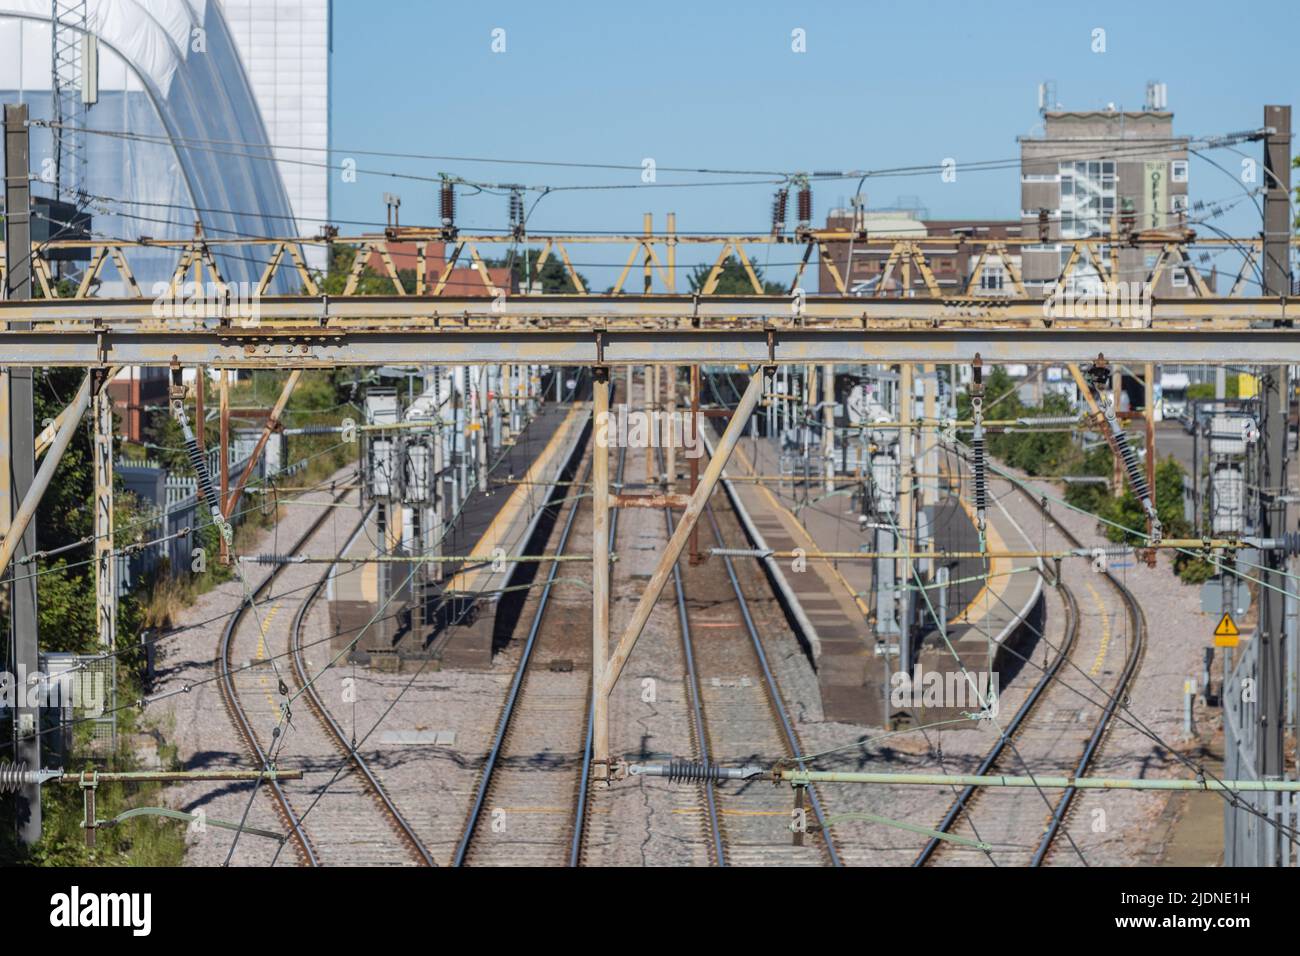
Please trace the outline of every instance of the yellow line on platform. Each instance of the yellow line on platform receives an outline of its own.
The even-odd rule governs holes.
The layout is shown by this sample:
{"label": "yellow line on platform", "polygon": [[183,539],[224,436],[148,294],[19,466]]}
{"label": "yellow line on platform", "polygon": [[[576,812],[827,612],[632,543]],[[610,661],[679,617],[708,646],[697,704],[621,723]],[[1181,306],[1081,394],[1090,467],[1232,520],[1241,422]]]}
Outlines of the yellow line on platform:
{"label": "yellow line on platform", "polygon": [[1102,640],[1095,660],[1090,670],[1090,676],[1095,677],[1099,674],[1103,665],[1111,638],[1111,633],[1109,613],[1101,597],[1090,581],[1085,580],[1085,584],[1100,613],[1102,632]]}
{"label": "yellow line on platform", "polygon": [[[266,660],[266,639],[270,624],[281,605],[281,600],[276,602],[261,621],[257,650],[257,660]],[[273,708],[278,707],[270,691],[268,680],[264,672],[259,677],[259,683],[264,688],[267,699]]]}
{"label": "yellow line on platform", "polygon": [[[587,402],[575,402],[542,451],[530,466],[521,484],[512,492],[510,497],[495,515],[473,549],[465,559],[465,564],[481,564],[491,557],[503,528],[513,521],[516,515],[533,496],[528,486],[536,481],[540,474],[572,432],[574,427],[584,422],[591,415]],[[472,572],[458,572],[447,585],[446,592],[477,590],[468,586],[469,575],[481,572],[483,568],[477,568]]]}

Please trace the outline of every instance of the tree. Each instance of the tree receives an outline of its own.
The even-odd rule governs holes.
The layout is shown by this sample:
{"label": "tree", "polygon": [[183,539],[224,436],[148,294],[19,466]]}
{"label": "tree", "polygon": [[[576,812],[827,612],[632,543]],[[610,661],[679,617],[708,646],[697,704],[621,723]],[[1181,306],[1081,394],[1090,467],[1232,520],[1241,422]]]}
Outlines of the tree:
{"label": "tree", "polygon": [[[738,256],[731,254],[724,261],[714,290],[715,294],[757,294],[747,272]],[[692,292],[701,292],[714,266],[707,264],[698,264],[692,271],[689,277],[689,284]],[[763,294],[774,295],[785,295],[789,292],[782,284],[766,281],[763,268],[753,264],[753,272],[763,289]]]}
{"label": "tree", "polygon": [[[42,649],[86,653],[97,649],[94,613],[94,566],[88,559],[93,547],[88,543],[52,562],[37,562],[24,567],[25,573],[38,572],[38,611]],[[88,415],[75,431],[35,514],[39,550],[46,551],[81,542],[93,533],[94,480],[92,462],[92,426]],[[73,368],[36,369],[34,384],[35,427],[41,428],[46,420],[55,418],[66,406],[79,387],[85,371]],[[118,477],[115,492],[114,528],[121,532],[137,521],[140,512],[133,497],[126,493]],[[132,634],[138,631],[139,605],[132,595],[119,599],[118,634]],[[116,542],[119,546],[129,540],[127,534],[119,532]]]}
{"label": "tree", "polygon": [[[329,246],[330,261],[326,275],[319,282],[321,293],[329,295],[341,295],[346,287],[359,247],[336,243]],[[384,295],[393,293],[394,289],[391,277],[382,275],[367,264],[362,269],[356,289],[358,295]],[[413,269],[398,270],[398,279],[406,291],[413,293],[416,286],[416,277]]]}
{"label": "tree", "polygon": [[[548,294],[563,294],[577,292],[576,287],[561,258],[553,252],[539,270],[536,265],[541,256],[541,249],[527,248],[514,254],[495,259],[486,259],[484,264],[491,268],[503,268],[510,266],[514,288],[526,288],[529,277],[534,282],[540,281],[542,292]],[[579,271],[574,269],[585,290],[591,288],[589,280]]]}

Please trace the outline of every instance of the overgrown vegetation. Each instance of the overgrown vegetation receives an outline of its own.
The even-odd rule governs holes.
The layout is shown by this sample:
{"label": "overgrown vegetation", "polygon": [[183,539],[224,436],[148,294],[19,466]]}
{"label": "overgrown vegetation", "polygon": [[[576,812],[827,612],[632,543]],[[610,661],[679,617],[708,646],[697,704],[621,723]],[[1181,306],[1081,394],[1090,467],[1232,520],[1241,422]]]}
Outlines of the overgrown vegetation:
{"label": "overgrown vegetation", "polygon": [[[1054,431],[988,433],[987,442],[988,453],[1011,466],[1032,476],[1111,477],[1114,466],[1113,454],[1105,442],[1085,450],[1067,430]],[[1144,538],[1125,529],[1144,530],[1147,519],[1140,503],[1126,485],[1122,494],[1113,495],[1109,483],[1068,483],[1064,496],[1067,504],[1099,517],[1098,527],[1110,541],[1138,545]],[[1048,393],[1040,407],[1022,403],[1015,384],[1003,368],[997,367],[985,378],[986,418],[1007,420],[1029,417],[1073,415],[1075,410],[1064,396]],[[1185,469],[1175,458],[1168,456],[1158,462],[1155,471],[1156,508],[1166,537],[1186,537],[1192,530],[1184,514],[1183,485]],[[1214,575],[1214,567],[1204,560],[1180,553],[1174,561],[1175,570],[1186,583],[1199,583]],[[958,396],[958,417],[970,418],[970,397],[963,393]]]}
{"label": "overgrown vegetation", "polygon": [[[753,283],[743,264],[735,254],[730,254],[723,263],[714,292],[721,295],[730,294],[756,294]],[[785,295],[789,291],[780,284],[766,280],[763,268],[756,264],[751,263],[754,275],[762,287],[764,295]],[[714,266],[707,264],[700,264],[694,267],[688,279],[690,288],[694,293],[702,290]]]}
{"label": "overgrown vegetation", "polygon": [[[95,627],[93,565],[89,562],[93,529],[92,433],[89,418],[76,431],[37,512],[38,545],[43,551],[80,543],[55,559],[24,566],[20,573],[38,573],[38,608],[41,650],[93,653],[99,649]],[[80,788],[63,784],[42,786],[43,840],[29,849],[16,843],[12,800],[0,816],[0,862],[32,865],[180,865],[184,851],[184,823],[153,817],[138,817],[99,832],[95,850],[85,848]],[[165,563],[119,600],[117,673],[118,703],[143,696],[144,654],[134,643],[143,631],[174,627],[179,613],[204,591],[231,577],[232,570],[217,560],[206,560],[203,572],[173,575]],[[110,754],[91,748],[89,722],[78,723],[69,754],[56,760],[69,769],[142,769],[134,749],[148,733],[155,737],[164,769],[179,769],[175,752],[133,707],[116,711],[118,748]],[[285,417],[290,424],[337,424],[345,417],[357,417],[355,371],[305,371],[286,408]],[[341,442],[338,434],[290,436],[284,464],[294,467],[279,477],[280,485],[310,485],[327,477],[356,458],[358,444]],[[179,475],[192,474],[178,425],[161,409],[152,414],[144,446],[122,446],[123,455],[152,458]],[[76,391],[83,373],[75,369],[54,369],[37,372],[34,416],[38,423],[58,415]],[[121,486],[120,475],[115,500],[115,546],[120,547],[143,540],[153,530],[145,508]],[[97,791],[98,816],[104,820],[130,808],[163,803],[160,785],[102,786]],[[269,407],[282,389],[287,372],[265,371],[232,387],[231,402],[236,408]],[[249,549],[256,534],[274,518],[276,496],[247,494],[241,506],[244,520],[236,528],[235,551]],[[193,532],[193,544],[213,557],[220,551],[217,530],[205,521]],[[217,426],[210,423],[204,434],[210,448],[218,441]],[[6,638],[8,614],[0,615]]]}
{"label": "overgrown vegetation", "polygon": [[[94,611],[94,569],[90,560],[93,529],[92,427],[88,418],[75,432],[34,518],[41,551],[76,545],[53,561],[39,561],[14,568],[17,574],[37,574],[38,616],[42,651],[88,654],[99,650]],[[81,794],[76,786],[48,785],[42,788],[44,838],[33,848],[20,847],[15,839],[14,801],[5,801],[0,812],[0,862],[42,865],[112,864],[177,865],[183,856],[183,831],[175,822],[141,819],[101,832],[96,851],[84,847]],[[118,700],[131,700],[141,695],[144,657],[131,643],[146,617],[143,603],[135,592],[119,600],[117,627],[122,651],[117,658]],[[73,368],[36,370],[33,407],[37,424],[56,416],[70,401],[85,373]],[[158,786],[124,788],[106,785],[98,791],[98,816],[108,818],[129,807],[157,803]],[[134,769],[138,765],[130,745],[140,729],[139,716],[129,708],[117,712],[119,745],[115,753],[98,755],[99,761],[114,769]],[[43,741],[43,750],[51,753],[51,764],[69,769],[92,768],[89,721],[76,725],[70,753],[59,756],[52,736]],[[139,502],[122,488],[118,480],[114,517],[119,546],[131,540],[133,532],[141,528]],[[6,612],[0,615],[8,660],[11,651],[7,593],[3,595]],[[11,740],[12,728],[4,727],[4,737]]]}

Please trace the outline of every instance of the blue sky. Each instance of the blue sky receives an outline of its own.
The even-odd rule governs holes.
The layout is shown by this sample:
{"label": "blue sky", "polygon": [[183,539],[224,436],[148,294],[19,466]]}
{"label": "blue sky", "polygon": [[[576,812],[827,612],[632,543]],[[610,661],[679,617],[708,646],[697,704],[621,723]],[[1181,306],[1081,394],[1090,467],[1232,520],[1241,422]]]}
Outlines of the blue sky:
{"label": "blue sky", "polygon": [[[1245,4],[1125,2],[1054,3],[911,0],[905,3],[586,3],[448,4],[414,0],[334,0],[332,121],[336,163],[357,149],[478,157],[627,164],[754,170],[869,169],[957,161],[957,182],[943,183],[938,174],[868,180],[863,190],[874,208],[915,195],[934,217],[1016,217],[1019,204],[1018,171],[962,172],[963,162],[1017,157],[1017,136],[1029,134],[1037,121],[1037,84],[1055,80],[1058,100],[1066,109],[1141,108],[1147,80],[1166,82],[1178,134],[1203,135],[1260,126],[1263,103],[1299,100],[1300,76],[1292,57],[1300,25],[1300,4],[1285,1]],[[680,231],[767,230],[771,185],[554,192],[539,203],[529,225],[538,230],[639,230],[643,214],[676,211]],[[550,186],[639,183],[639,170],[595,170],[358,156],[357,166],[427,176],[448,172],[476,181]],[[347,184],[335,173],[331,210],[335,220],[382,220],[384,191],[401,194],[403,223],[435,221],[435,185],[366,174]],[[463,228],[501,228],[507,216],[504,197],[484,195],[463,199],[458,217]],[[1236,181],[1193,158],[1192,199],[1212,200],[1241,195]],[[855,182],[818,184],[815,220],[849,197]],[[1257,232],[1257,215],[1245,202],[1217,223],[1235,234]],[[762,178],[661,172],[658,184]],[[597,246],[586,253],[588,264],[613,262],[616,251]],[[787,273],[788,248],[772,252],[773,275]],[[607,285],[618,269],[592,267],[582,270]],[[791,31],[805,30],[807,53],[791,52]],[[493,29],[505,30],[505,53],[493,53]],[[1105,53],[1092,51],[1095,28],[1105,29]],[[1219,150],[1215,159],[1238,167],[1240,158]]]}

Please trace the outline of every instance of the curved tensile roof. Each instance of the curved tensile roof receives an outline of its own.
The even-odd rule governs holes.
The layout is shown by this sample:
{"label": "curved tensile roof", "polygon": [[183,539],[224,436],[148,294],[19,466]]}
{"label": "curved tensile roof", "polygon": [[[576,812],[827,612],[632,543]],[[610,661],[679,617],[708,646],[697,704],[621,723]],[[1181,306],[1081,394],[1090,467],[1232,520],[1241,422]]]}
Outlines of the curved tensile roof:
{"label": "curved tensile roof", "polygon": [[[86,193],[112,198],[95,211],[95,232],[120,236],[189,237],[198,218],[211,238],[280,235],[296,231],[290,203],[271,151],[261,113],[219,5],[211,0],[87,0],[87,29],[99,38],[101,51],[101,102],[87,112],[87,130],[119,135],[123,130],[144,140],[88,132],[84,138],[88,158]],[[23,40],[22,31],[0,32],[0,61],[8,44],[21,44],[27,61],[44,46],[42,63],[22,62],[19,90],[36,117],[49,116],[49,0],[0,0],[0,25],[19,20],[32,35]],[[230,281],[256,281],[261,271],[260,257],[249,247],[239,247],[222,256],[221,269]],[[141,282],[157,278],[146,265]],[[34,135],[33,163],[40,155]],[[0,91],[12,85],[0,77]]]}

